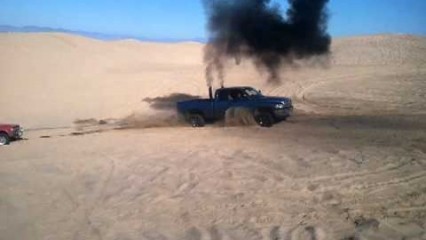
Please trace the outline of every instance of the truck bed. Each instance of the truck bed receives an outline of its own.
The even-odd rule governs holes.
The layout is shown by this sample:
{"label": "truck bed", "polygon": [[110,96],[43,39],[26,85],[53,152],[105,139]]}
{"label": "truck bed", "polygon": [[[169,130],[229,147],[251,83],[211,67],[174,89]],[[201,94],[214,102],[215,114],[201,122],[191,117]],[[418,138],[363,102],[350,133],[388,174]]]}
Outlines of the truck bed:
{"label": "truck bed", "polygon": [[214,114],[214,100],[210,99],[193,99],[195,100],[190,100],[182,101],[178,102],[177,105],[178,112],[183,113],[197,113],[201,114],[205,117],[208,118],[212,118]]}

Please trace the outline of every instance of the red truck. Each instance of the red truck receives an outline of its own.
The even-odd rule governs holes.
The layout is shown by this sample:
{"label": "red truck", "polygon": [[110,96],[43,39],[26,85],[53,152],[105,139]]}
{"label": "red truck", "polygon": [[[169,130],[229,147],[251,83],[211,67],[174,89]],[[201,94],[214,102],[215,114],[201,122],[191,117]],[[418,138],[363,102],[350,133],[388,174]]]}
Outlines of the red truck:
{"label": "red truck", "polygon": [[23,135],[23,130],[19,125],[15,124],[0,124],[0,146],[2,145],[6,145],[10,143],[10,141],[15,140],[21,139]]}

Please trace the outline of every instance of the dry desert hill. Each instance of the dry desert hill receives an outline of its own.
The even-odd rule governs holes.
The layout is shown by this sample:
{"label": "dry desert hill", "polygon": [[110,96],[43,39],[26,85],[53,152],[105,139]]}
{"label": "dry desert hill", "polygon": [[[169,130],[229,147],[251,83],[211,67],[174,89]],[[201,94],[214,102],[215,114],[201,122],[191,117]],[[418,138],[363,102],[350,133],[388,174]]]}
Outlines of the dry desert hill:
{"label": "dry desert hill", "polygon": [[[217,124],[198,129],[168,121],[170,112],[152,108],[148,99],[169,96],[174,93],[207,96],[203,62],[203,44],[190,42],[173,44],[140,42],[131,40],[106,42],[65,34],[11,34],[0,34],[0,122],[17,122],[27,129],[25,139],[0,148],[0,239],[35,239],[166,240],[183,239],[194,240],[363,239],[426,239],[426,38],[406,35],[380,35],[334,39],[329,59],[310,59],[282,69],[282,83],[273,85],[267,84],[265,73],[259,73],[248,60],[237,66],[228,64],[225,86],[248,85],[261,89],[264,94],[291,96],[296,109],[293,117],[268,129],[252,126],[232,126]],[[114,123],[130,119],[135,124],[130,128],[116,130]]]}

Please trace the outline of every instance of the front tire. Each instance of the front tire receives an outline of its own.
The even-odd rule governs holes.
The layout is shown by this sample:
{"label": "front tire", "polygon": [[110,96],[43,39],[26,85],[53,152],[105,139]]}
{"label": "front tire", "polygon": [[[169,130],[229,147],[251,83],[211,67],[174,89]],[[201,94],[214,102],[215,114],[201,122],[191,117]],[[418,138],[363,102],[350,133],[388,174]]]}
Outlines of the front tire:
{"label": "front tire", "polygon": [[272,115],[269,113],[258,113],[255,117],[255,119],[258,125],[262,127],[272,127],[274,123],[274,119]]}
{"label": "front tire", "polygon": [[199,114],[191,114],[190,116],[189,114],[188,120],[192,127],[196,128],[197,127],[204,127],[205,123],[205,119]]}
{"label": "front tire", "polygon": [[4,145],[8,145],[10,143],[10,139],[8,135],[5,133],[0,133],[0,146]]}

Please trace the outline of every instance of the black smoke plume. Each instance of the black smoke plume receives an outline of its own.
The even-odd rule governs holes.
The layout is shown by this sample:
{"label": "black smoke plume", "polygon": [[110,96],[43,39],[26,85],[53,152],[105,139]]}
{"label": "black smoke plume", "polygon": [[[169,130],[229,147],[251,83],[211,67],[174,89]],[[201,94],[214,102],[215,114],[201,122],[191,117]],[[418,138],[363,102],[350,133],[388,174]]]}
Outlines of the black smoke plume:
{"label": "black smoke plume", "polygon": [[204,58],[206,66],[206,75],[207,85],[212,86],[215,72],[222,86],[224,82],[224,69],[225,61],[229,58],[235,59],[237,64],[244,58],[252,59],[259,69],[266,69],[270,75],[268,81],[276,83],[280,81],[279,69],[284,64],[290,64],[297,60],[317,55],[328,54],[331,42],[331,38],[327,31],[327,22],[328,18],[326,6],[329,0],[288,0],[289,6],[286,16],[282,15],[278,6],[271,4],[270,0],[203,0],[208,17],[209,42],[206,47]]}

